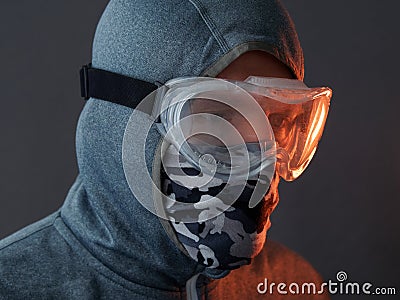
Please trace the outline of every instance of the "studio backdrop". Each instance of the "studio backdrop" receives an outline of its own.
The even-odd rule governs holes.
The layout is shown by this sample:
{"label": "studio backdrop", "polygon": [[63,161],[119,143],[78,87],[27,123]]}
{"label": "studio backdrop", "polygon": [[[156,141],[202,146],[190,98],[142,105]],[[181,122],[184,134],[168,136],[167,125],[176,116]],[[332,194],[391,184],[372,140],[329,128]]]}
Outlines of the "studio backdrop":
{"label": "studio backdrop", "polygon": [[[400,294],[400,217],[400,133],[399,116],[400,112],[399,79],[400,27],[398,23],[398,1],[358,0],[350,1],[284,0],[285,4],[294,20],[305,55],[305,82],[310,86],[329,86],[334,90],[324,134],[310,167],[296,182],[280,184],[280,203],[272,216],[272,225],[269,238],[279,241],[300,254],[310,261],[326,280],[335,279],[339,272],[345,272],[349,281],[370,282],[375,286],[395,287]],[[1,1],[0,6],[0,131],[0,239],[58,209],[61,205],[78,172],[75,154],[75,131],[79,114],[84,104],[80,97],[78,69],[91,60],[91,47],[96,25],[108,1],[103,0],[77,1]],[[361,296],[336,295],[332,299],[365,299]],[[374,299],[396,299],[396,296],[375,296]]]}

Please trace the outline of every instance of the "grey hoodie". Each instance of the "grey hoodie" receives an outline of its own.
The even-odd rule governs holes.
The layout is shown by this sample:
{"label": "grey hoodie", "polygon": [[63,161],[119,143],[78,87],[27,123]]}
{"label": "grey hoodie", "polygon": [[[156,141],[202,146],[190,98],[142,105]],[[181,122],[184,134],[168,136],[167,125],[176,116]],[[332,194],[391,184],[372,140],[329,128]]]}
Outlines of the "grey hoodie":
{"label": "grey hoodie", "polygon": [[[167,234],[161,221],[140,204],[129,189],[123,170],[121,150],[125,127],[132,113],[132,109],[96,99],[90,99],[82,111],[77,128],[76,143],[79,174],[68,194],[64,204],[58,211],[44,219],[23,229],[0,242],[0,299],[166,299],[199,298],[216,299],[242,297],[256,292],[257,281],[263,281],[265,276],[276,273],[283,278],[302,278],[301,273],[316,281],[319,277],[306,262],[282,246],[270,242],[251,266],[245,267],[230,273],[206,269],[181,252],[177,240]],[[111,0],[101,18],[94,38],[92,63],[94,67],[152,82],[164,82],[175,77],[204,75],[215,76],[241,54],[251,50],[263,50],[275,56],[292,70],[295,77],[303,79],[303,56],[294,27],[287,13],[278,1],[206,0],[179,1],[143,0]],[[156,130],[151,130],[145,148],[147,169],[156,181],[159,174],[159,159],[156,148],[161,137]],[[238,286],[237,290],[229,286],[234,283]],[[138,118],[137,131],[142,128]]]}

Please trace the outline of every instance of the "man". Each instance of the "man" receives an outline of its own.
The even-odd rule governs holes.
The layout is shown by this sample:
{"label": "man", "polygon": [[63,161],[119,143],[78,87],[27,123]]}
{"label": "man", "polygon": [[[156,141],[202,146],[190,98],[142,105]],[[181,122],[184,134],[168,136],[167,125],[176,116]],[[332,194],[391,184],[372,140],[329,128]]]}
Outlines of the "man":
{"label": "man", "polygon": [[[286,147],[287,126],[274,120],[269,109],[286,103],[274,103],[261,111],[266,123],[258,124],[263,130],[250,130],[249,136],[268,138],[268,160],[256,150],[256,168],[251,180],[246,179],[235,203],[227,205],[216,214],[200,217],[204,212],[209,213],[209,208],[191,210],[189,214],[177,215],[179,208],[204,204],[203,199],[219,199],[220,192],[228,190],[230,196],[237,185],[217,176],[222,167],[214,161],[207,167],[219,169],[206,185],[195,184],[190,187],[168,170],[185,164],[187,172],[196,172],[196,160],[189,162],[193,152],[181,153],[181,149],[172,145],[161,151],[159,146],[168,130],[158,117],[150,118],[155,106],[153,102],[150,111],[133,102],[148,99],[155,101],[150,95],[163,91],[163,84],[172,90],[175,83],[169,80],[191,75],[196,86],[198,76],[210,77],[208,84],[237,85],[211,77],[243,82],[242,95],[250,95],[244,88],[258,84],[243,83],[249,76],[303,79],[303,57],[294,27],[287,13],[278,1],[133,1],[111,0],[98,25],[94,40],[92,66],[82,70],[83,95],[89,99],[82,111],[78,125],[76,142],[79,174],[62,208],[46,218],[22,230],[0,242],[0,297],[7,299],[98,299],[226,299],[281,298],[287,296],[289,290],[279,292],[267,284],[265,278],[278,284],[313,283],[319,291],[320,278],[314,269],[300,257],[277,243],[265,242],[266,232],[270,225],[269,216],[277,204],[279,176],[292,180],[297,177],[288,160],[295,161],[288,150],[286,164],[280,162],[275,145],[279,144],[281,150]],[[251,123],[267,98],[258,93],[265,101],[245,100],[236,104],[258,107],[249,117]],[[263,198],[250,200],[262,177]],[[301,299],[325,298],[325,295],[307,295],[297,295]],[[261,139],[245,139],[243,149],[255,141],[261,145]],[[158,188],[166,198],[160,202],[153,190]],[[293,164],[302,169],[308,164],[307,160]],[[161,132],[154,126],[147,127],[149,118],[151,124],[162,124]],[[189,216],[194,211],[200,213],[190,220],[179,220]],[[179,157],[177,165],[164,157]],[[199,105],[197,100],[190,109],[197,110]],[[207,123],[190,123],[200,127]],[[238,126],[239,133],[243,134],[243,127]],[[249,99],[258,98],[252,92]],[[315,146],[307,157],[311,159]],[[297,86],[295,90],[306,90]]]}

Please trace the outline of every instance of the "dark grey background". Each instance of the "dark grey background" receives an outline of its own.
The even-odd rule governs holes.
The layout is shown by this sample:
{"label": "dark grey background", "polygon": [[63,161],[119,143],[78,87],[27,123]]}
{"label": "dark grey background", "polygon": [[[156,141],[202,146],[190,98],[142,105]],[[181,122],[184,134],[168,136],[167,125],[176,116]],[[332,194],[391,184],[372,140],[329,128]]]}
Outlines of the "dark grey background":
{"label": "dark grey background", "polygon": [[[314,159],[306,173],[295,182],[281,184],[281,202],[273,216],[270,237],[282,242],[308,259],[326,279],[334,279],[338,271],[346,271],[350,281],[371,282],[376,286],[395,286],[400,294],[400,252],[399,229],[400,192],[399,119],[400,110],[399,79],[400,27],[398,23],[398,1],[356,1],[284,0],[297,27],[305,54],[306,66],[306,81],[310,86],[329,85],[335,91],[324,135]],[[74,145],[75,126],[84,101],[80,100],[77,71],[82,64],[90,61],[92,40],[96,24],[107,1],[44,1],[0,1],[0,133],[0,239],[5,236],[49,214],[60,206],[77,173]],[[337,296],[333,299],[364,299],[364,297]],[[372,297],[378,299],[396,299],[398,296]]]}

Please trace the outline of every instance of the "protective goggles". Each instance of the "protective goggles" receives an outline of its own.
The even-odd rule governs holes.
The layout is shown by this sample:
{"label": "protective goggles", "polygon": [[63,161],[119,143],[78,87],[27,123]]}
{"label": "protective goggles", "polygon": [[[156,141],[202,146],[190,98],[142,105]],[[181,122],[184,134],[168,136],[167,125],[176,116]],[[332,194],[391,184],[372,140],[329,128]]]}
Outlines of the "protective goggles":
{"label": "protective goggles", "polygon": [[260,173],[263,169],[274,166],[282,178],[288,181],[292,181],[302,174],[312,158],[322,135],[328,112],[332,91],[328,87],[308,88],[302,81],[290,79],[257,77],[250,77],[243,81],[233,81],[203,77],[190,77],[173,79],[159,87],[150,83],[86,66],[81,71],[82,96],[86,98],[92,97],[109,101],[144,111],[154,119],[158,129],[167,140],[174,145],[179,151],[195,168],[218,177],[243,176],[250,178]]}

